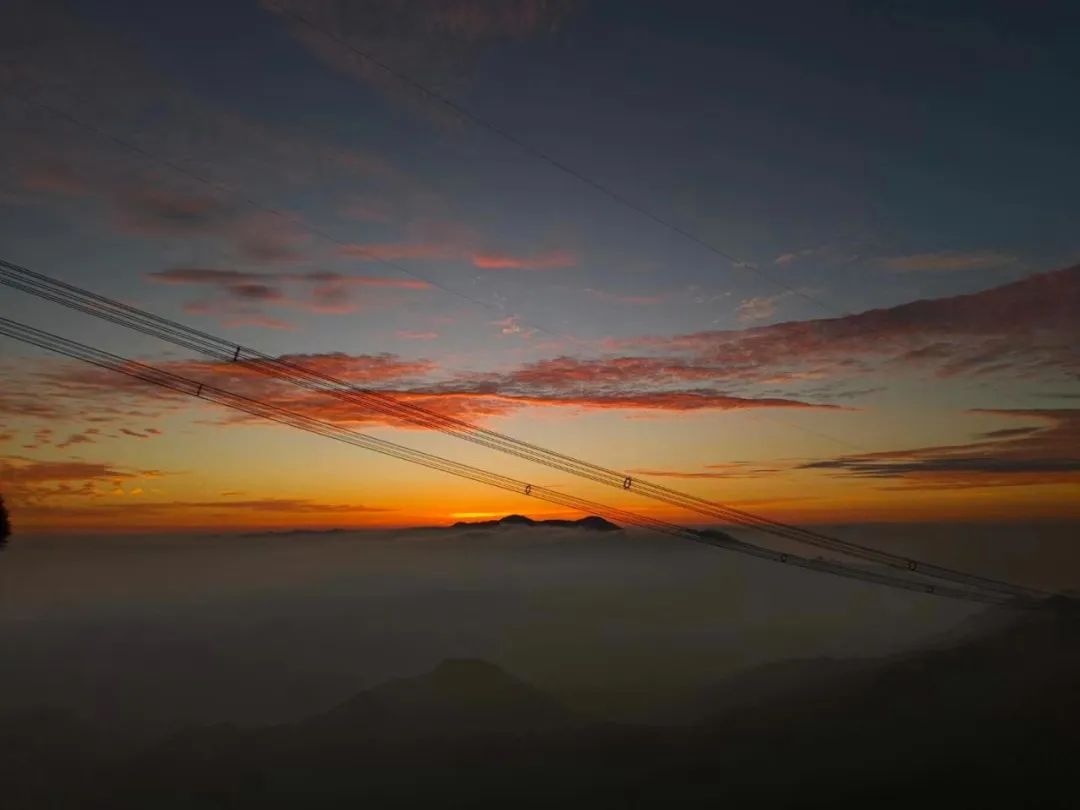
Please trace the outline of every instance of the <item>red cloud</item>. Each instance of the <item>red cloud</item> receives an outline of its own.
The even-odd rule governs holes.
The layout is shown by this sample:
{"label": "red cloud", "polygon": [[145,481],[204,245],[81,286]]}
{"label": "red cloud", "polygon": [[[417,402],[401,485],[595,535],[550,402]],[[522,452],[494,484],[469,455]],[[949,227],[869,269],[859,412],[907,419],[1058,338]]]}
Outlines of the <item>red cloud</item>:
{"label": "red cloud", "polygon": [[[430,360],[406,360],[389,353],[369,355],[352,355],[338,352],[321,354],[295,354],[281,355],[280,360],[302,366],[317,373],[353,383],[366,385],[414,378],[434,372],[438,367]],[[169,369],[181,375],[213,382],[212,377],[224,378],[233,382],[241,382],[245,387],[245,392],[252,392],[252,386],[263,389],[260,393],[283,387],[284,383],[262,375],[242,363],[224,364],[211,361],[181,361],[168,364]]]}
{"label": "red cloud", "polygon": [[517,255],[501,252],[471,250],[459,241],[439,242],[360,243],[341,246],[339,254],[368,261],[421,260],[468,260],[479,269],[525,269],[530,270],[564,268],[574,266],[578,263],[578,257],[571,252],[559,250],[533,255]]}
{"label": "red cloud", "polygon": [[[352,357],[344,354],[299,357],[298,361],[361,384],[391,384],[400,396],[467,418],[483,418],[531,406],[652,412],[679,412],[750,407],[818,408],[804,396],[737,396],[727,391],[691,385],[804,383],[817,377],[853,375],[900,367],[930,368],[939,375],[1034,374],[1046,376],[1077,372],[1080,366],[1074,347],[1080,342],[1080,268],[1070,268],[969,295],[923,301],[837,318],[779,324],[743,330],[702,332],[666,338],[641,338],[619,343],[650,349],[654,354],[600,358],[559,357],[534,363],[503,374],[459,377],[434,386],[401,384],[436,371],[428,361],[409,361],[390,355]],[[0,398],[0,409],[18,411],[26,407],[46,418],[71,411],[65,404],[89,398],[95,402],[95,418],[116,419],[125,409],[109,406],[116,394],[131,396],[134,389],[96,371],[77,375],[53,375],[48,381],[51,399],[29,396],[7,402]],[[257,379],[241,365],[189,364],[173,364],[182,373],[224,376],[249,391],[296,408],[312,408],[328,417],[348,422],[379,421],[343,403],[319,401],[266,378]],[[195,269],[162,274],[169,281],[226,285],[263,283],[244,273]],[[520,328],[513,320],[499,324],[506,333]]]}
{"label": "red cloud", "polygon": [[[530,407],[657,413],[677,413],[755,408],[838,408],[832,405],[818,405],[787,397],[745,397],[711,389],[666,388],[667,383],[680,381],[676,376],[660,380],[654,372],[646,384],[641,381],[648,373],[644,368],[624,369],[606,378],[585,381],[562,371],[566,361],[546,366],[542,364],[507,374],[456,378],[434,385],[414,382],[438,370],[429,360],[409,360],[389,354],[355,356],[336,352],[332,354],[282,356],[284,360],[360,386],[391,386],[386,391],[396,398],[460,418],[480,420]],[[348,424],[410,425],[376,413],[367,413],[359,406],[259,374],[242,363],[178,361],[157,364],[169,371],[328,420]],[[133,413],[106,405],[110,400],[138,398],[160,407],[159,397],[172,408],[185,407],[176,396],[94,369],[67,369],[37,375],[25,388],[36,388],[38,397],[80,402],[95,412]],[[64,418],[71,418],[70,412],[60,411]],[[130,435],[147,435],[125,430]]]}
{"label": "red cloud", "polygon": [[1080,266],[1036,275],[1006,285],[971,294],[927,300],[835,318],[777,324],[741,330],[699,332],[669,337],[647,337],[607,341],[608,349],[636,348],[672,354],[671,363],[693,369],[711,368],[714,379],[756,382],[788,377],[841,376],[908,367],[931,370],[939,376],[1008,374],[1032,377],[1053,377],[1080,372],[1080,357],[1074,348],[1080,340]]}
{"label": "red cloud", "polygon": [[575,266],[578,262],[578,256],[565,251],[553,251],[532,256],[515,256],[504,253],[474,253],[471,258],[473,265],[478,268],[485,269],[524,269],[529,270],[565,268]]}
{"label": "red cloud", "polygon": [[507,375],[506,381],[513,384],[562,389],[583,385],[622,385],[647,381],[656,386],[674,382],[709,380],[717,375],[712,366],[681,362],[673,359],[649,357],[620,357],[597,359],[581,359],[565,356],[529,364]]}
{"label": "red cloud", "polygon": [[[421,389],[388,391],[394,398],[448,416],[469,421],[482,421],[490,417],[503,416],[528,407],[576,409],[585,411],[608,410],[658,414],[732,410],[755,408],[815,408],[838,409],[831,405],[817,405],[781,398],[745,398],[704,391],[645,392],[607,395],[555,396],[499,393],[482,391],[448,389],[429,392]],[[334,398],[286,387],[276,387],[273,397],[275,402],[286,408],[339,424],[363,426],[382,425],[411,429],[425,429],[406,420],[368,411],[360,406]],[[247,416],[230,421],[249,422]]]}

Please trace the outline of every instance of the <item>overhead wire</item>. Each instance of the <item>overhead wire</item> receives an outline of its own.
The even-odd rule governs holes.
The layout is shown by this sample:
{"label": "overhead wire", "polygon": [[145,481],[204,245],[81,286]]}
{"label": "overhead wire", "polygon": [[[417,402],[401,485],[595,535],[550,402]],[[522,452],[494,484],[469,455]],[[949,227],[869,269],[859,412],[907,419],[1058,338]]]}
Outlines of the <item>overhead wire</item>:
{"label": "overhead wire", "polygon": [[1043,606],[1039,599],[930,583],[911,575],[907,576],[846,565],[830,560],[810,558],[765,548],[737,539],[723,532],[695,529],[610,506],[410,448],[284,408],[261,399],[242,395],[144,363],[127,358],[0,316],[0,335],[182,394],[197,398],[262,418],[435,470],[584,512],[601,516],[629,525],[754,557],[763,560],[895,588],[961,600],[1035,610]]}
{"label": "overhead wire", "polygon": [[803,299],[835,315],[848,314],[760,269],[755,263],[742,260],[703,237],[614,189],[609,185],[572,166],[455,100],[386,62],[368,51],[319,25],[303,14],[271,0],[264,0],[264,5],[349,51],[377,69],[476,127],[486,130],[509,143],[519,150],[599,192],[621,206],[638,214],[730,263],[735,268],[749,270],[778,288]]}
{"label": "overhead wire", "polygon": [[[258,210],[272,215],[341,247],[348,246],[374,261],[417,279],[453,296],[503,315],[507,313],[500,305],[475,298],[368,250],[341,239],[302,218],[295,216],[259,201],[239,190],[192,170],[169,158],[160,156],[126,138],[80,118],[68,111],[15,90],[11,94],[27,105],[39,108],[72,125],[83,129],[124,148],[146,160],[156,163],[218,192],[229,194]],[[774,417],[761,414],[750,414],[751,418],[767,420],[856,450],[866,450],[844,439],[808,429],[804,426]],[[577,338],[561,334],[535,322],[513,315],[518,325],[543,333],[556,339],[576,342]]]}
{"label": "overhead wire", "polygon": [[564,454],[405,401],[390,393],[367,389],[291,360],[272,356],[111,299],[7,261],[0,259],[0,284],[181,346],[223,363],[233,363],[261,374],[281,379],[315,393],[325,394],[395,420],[451,435],[464,440],[491,449],[614,488],[626,490],[651,499],[786,540],[902,570],[1012,596],[1038,597],[1047,595],[1036,589],[931,563],[782,522],[644,480]]}
{"label": "overhead wire", "polygon": [[[236,345],[155,316],[151,322],[131,318],[132,310],[120,316],[100,308],[119,303],[96,297],[87,305],[50,291],[9,283],[13,287],[202,353],[223,362],[242,358],[249,367],[363,406],[423,427],[440,430],[479,444],[610,486],[632,487],[636,493],[711,517],[763,531],[772,535],[900,569],[917,570],[930,576],[1011,593],[1037,593],[1031,589],[920,561],[776,521],[611,470],[430,411],[419,406],[388,399],[386,394],[363,390],[320,373],[237,345],[232,358],[222,354],[222,346]],[[340,43],[375,66],[474,123],[508,140],[514,145],[641,214],[710,250],[738,267],[749,269],[796,295],[802,293],[778,282],[750,263],[744,262],[551,156],[441,94],[315,24],[300,14],[268,1],[268,5]],[[23,102],[38,107],[212,188],[241,196],[250,205],[298,225],[341,246],[346,243],[327,232],[255,200],[222,183],[215,181],[56,107],[14,91]],[[495,306],[453,290],[394,262],[371,253],[370,258],[476,304],[490,308]],[[555,336],[550,330],[522,321],[527,326]]]}
{"label": "overhead wire", "polygon": [[[324,228],[312,224],[305,219],[260,201],[224,183],[199,173],[173,160],[158,155],[130,140],[78,117],[68,111],[16,90],[11,90],[11,95],[28,105],[39,108],[70,124],[84,129],[129,151],[219,192],[236,197],[253,208],[304,230],[364,258],[395,270],[450,295],[503,316],[508,313],[499,304],[483,300],[446,285],[427,275],[418,272],[363,246],[338,237]],[[558,338],[564,337],[537,323],[513,315],[521,326]]]}

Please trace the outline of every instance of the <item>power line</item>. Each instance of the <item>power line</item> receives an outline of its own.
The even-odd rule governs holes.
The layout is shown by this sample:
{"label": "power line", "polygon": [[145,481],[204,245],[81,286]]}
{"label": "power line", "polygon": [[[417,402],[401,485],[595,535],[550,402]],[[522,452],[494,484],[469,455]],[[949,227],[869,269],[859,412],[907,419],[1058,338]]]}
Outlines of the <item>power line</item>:
{"label": "power line", "polygon": [[397,421],[433,430],[491,449],[617,489],[630,490],[645,497],[786,540],[823,549],[903,571],[916,571],[931,577],[1016,596],[1046,596],[1038,590],[929,563],[785,523],[646,481],[409,403],[383,392],[366,389],[297,363],[277,358],[108,298],[0,259],[0,284],[181,346],[223,363],[237,362],[261,374],[281,379],[315,393],[325,394]]}
{"label": "power line", "polygon": [[19,341],[176,392],[208,401],[262,418],[470,480],[589,513],[601,515],[630,525],[773,562],[896,588],[963,600],[1025,608],[1041,608],[1038,600],[928,583],[915,578],[859,568],[823,559],[813,559],[763,548],[732,537],[722,532],[694,529],[609,506],[399,445],[279,407],[260,399],[248,397],[86,345],[0,316],[0,333]]}
{"label": "power line", "polygon": [[[338,237],[324,229],[311,224],[306,220],[259,201],[232,187],[194,171],[170,159],[161,157],[131,141],[80,118],[67,111],[14,90],[11,94],[26,104],[43,110],[75,126],[85,129],[134,153],[148,161],[154,162],[216,191],[236,197],[249,206],[303,229],[340,247],[347,247],[351,252],[358,253],[375,262],[391,268],[462,300],[505,316],[506,312],[501,306],[469,295],[461,291],[447,286],[430,277],[417,272],[361,246]],[[540,325],[514,316],[521,325],[556,338],[564,337]]]}
{"label": "power line", "polygon": [[[345,241],[299,217],[294,216],[247,196],[243,192],[195,172],[167,158],[161,157],[125,138],[79,118],[70,112],[25,95],[13,90],[13,95],[28,105],[37,107],[75,126],[83,128],[97,136],[110,141],[138,155],[146,160],[154,162],[217,191],[232,195],[254,208],[296,225],[319,237],[338,245],[356,248],[353,244]],[[502,315],[507,314],[500,306],[473,297],[435,281],[397,263],[361,249],[363,253],[375,261],[426,283],[449,294]],[[867,451],[849,441],[809,429],[802,425],[770,416],[751,414],[751,418],[767,420],[850,448]],[[521,325],[557,339],[578,340],[572,336],[563,335],[530,321],[514,316]]]}
{"label": "power line", "polygon": [[370,53],[317,24],[299,12],[284,7],[270,0],[265,0],[265,5],[355,54],[387,75],[411,88],[429,100],[441,105],[474,126],[487,130],[520,150],[597,191],[622,206],[729,262],[733,267],[749,270],[778,288],[803,299],[835,315],[849,314],[787,284],[780,279],[760,269],[753,263],[744,261],[697,234],[656,213],[651,209],[616,191],[606,184],[573,167],[490,120],[481,116],[448,96],[426,85],[414,77],[393,67]]}

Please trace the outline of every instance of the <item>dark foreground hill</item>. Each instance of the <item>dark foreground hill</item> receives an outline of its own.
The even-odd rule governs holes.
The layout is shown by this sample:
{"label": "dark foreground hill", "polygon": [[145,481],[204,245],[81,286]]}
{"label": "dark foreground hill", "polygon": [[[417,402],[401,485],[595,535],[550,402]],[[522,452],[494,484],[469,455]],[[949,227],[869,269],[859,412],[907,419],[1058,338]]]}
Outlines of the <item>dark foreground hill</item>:
{"label": "dark foreground hill", "polygon": [[6,807],[184,808],[387,807],[756,807],[905,808],[946,805],[963,808],[1076,807],[1075,751],[1080,749],[1080,626],[1074,613],[1049,611],[995,623],[983,635],[946,647],[875,661],[802,661],[776,665],[726,681],[701,696],[695,727],[671,728],[606,724],[575,715],[541,692],[483,661],[449,660],[427,675],[388,682],[304,722],[248,729],[225,725],[193,729],[133,754],[103,756],[90,731],[64,718],[43,714],[0,731],[0,768]]}
{"label": "dark foreground hill", "polygon": [[450,528],[490,528],[527,526],[528,527],[574,528],[605,532],[612,531],[618,531],[621,527],[599,516],[589,516],[576,520],[549,519],[545,520],[535,520],[526,516],[513,514],[496,520],[473,522],[458,521]]}

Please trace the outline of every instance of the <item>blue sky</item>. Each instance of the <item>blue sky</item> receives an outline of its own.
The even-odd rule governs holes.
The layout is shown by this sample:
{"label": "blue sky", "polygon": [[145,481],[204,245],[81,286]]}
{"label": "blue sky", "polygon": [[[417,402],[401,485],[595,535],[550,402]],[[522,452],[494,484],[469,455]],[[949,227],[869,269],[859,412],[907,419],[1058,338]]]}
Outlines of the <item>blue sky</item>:
{"label": "blue sky", "polygon": [[[8,69],[0,185],[3,257],[273,352],[294,354],[550,444],[590,447],[603,459],[679,476],[749,459],[778,471],[766,488],[791,495],[813,474],[834,519],[839,492],[875,485],[879,462],[847,458],[853,438],[862,453],[908,452],[910,464],[887,475],[957,474],[955,454],[994,455],[1016,474],[1006,491],[1017,512],[1061,514],[1063,489],[1075,480],[1075,328],[1068,313],[1077,295],[1080,141],[1080,61],[1067,40],[1078,11],[1071,4],[957,3],[642,3],[560,0],[320,3],[305,1],[165,4],[13,2],[0,43]],[[0,431],[17,451],[7,463],[27,479],[33,463],[112,463],[134,451],[86,429],[84,412],[53,415],[53,428],[11,406]],[[478,117],[734,258],[731,262],[487,130],[458,117],[356,57],[356,47],[448,96]],[[174,364],[184,360],[158,346],[5,294],[0,314],[66,327],[79,339]],[[57,378],[41,377],[44,362],[5,343],[1,357],[44,397]],[[184,442],[154,440],[165,460],[193,475]],[[44,429],[83,437],[78,450],[26,438]],[[1006,492],[1000,463],[981,480],[988,499]],[[187,435],[210,441],[206,419],[177,414]],[[764,485],[754,474],[738,498]],[[887,486],[865,496],[880,507]]]}

